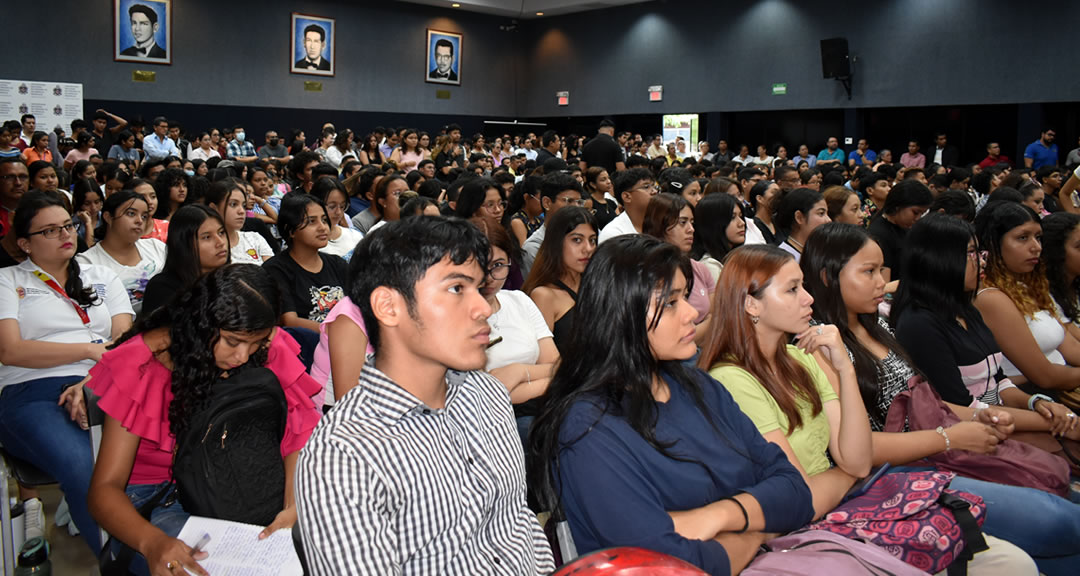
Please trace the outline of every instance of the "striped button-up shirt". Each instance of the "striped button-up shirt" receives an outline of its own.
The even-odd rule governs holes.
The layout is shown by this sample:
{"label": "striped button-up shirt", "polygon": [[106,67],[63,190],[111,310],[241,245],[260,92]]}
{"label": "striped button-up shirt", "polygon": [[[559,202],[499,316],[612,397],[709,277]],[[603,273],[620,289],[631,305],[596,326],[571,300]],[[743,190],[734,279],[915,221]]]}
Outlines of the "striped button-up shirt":
{"label": "striped button-up shirt", "polygon": [[555,570],[551,549],[535,516],[527,507],[524,460],[508,393],[498,381],[483,372],[448,372],[445,409],[431,409],[369,364],[364,367],[358,383],[319,424],[299,456],[296,491],[303,542],[312,574],[320,576],[415,574],[491,575],[546,574]]}

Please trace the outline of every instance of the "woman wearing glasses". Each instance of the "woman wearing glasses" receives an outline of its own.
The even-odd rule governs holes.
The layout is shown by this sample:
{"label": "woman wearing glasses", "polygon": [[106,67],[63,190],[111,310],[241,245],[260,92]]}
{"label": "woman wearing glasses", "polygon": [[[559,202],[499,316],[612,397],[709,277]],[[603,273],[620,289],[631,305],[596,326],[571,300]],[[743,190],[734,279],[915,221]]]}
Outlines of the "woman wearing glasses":
{"label": "woman wearing glasses", "polygon": [[523,441],[527,435],[528,427],[539,408],[538,403],[529,401],[544,394],[560,355],[554,343],[552,333],[537,305],[522,291],[503,289],[511,267],[510,255],[515,247],[510,235],[495,219],[478,217],[470,221],[487,235],[491,248],[488,277],[482,292],[492,309],[488,322],[491,332],[485,369],[506,386],[511,396]]}
{"label": "woman wearing glasses", "polygon": [[[72,218],[57,195],[32,190],[21,197],[12,223],[18,246],[28,257],[21,264],[0,270],[0,441],[11,455],[30,462],[58,480],[82,536],[95,554],[100,550],[99,532],[87,509],[86,499],[93,465],[88,436],[82,427],[87,419],[81,401],[69,387],[81,381],[104,353],[106,344],[130,328],[134,314],[128,295],[116,274],[103,266],[81,265],[75,260],[76,240]],[[39,517],[28,514],[28,522]]]}
{"label": "woman wearing glasses", "polygon": [[577,206],[566,206],[554,213],[546,223],[546,234],[522,291],[529,295],[542,314],[546,325],[551,330],[556,348],[567,343],[572,332],[573,311],[581,278],[592,255],[596,251],[598,232],[595,218],[587,209]]}
{"label": "woman wearing glasses", "polygon": [[963,220],[942,214],[931,214],[914,225],[908,234],[904,254],[908,277],[901,284],[891,311],[891,319],[897,338],[916,366],[946,402],[979,409],[988,405],[1008,407],[1018,431],[1047,431],[1075,439],[1080,437],[1076,414],[1063,405],[1030,396],[999,372],[1004,358],[992,334],[972,302],[987,253],[979,250],[973,227]]}
{"label": "woman wearing glasses", "polygon": [[460,217],[469,219],[476,217],[488,217],[493,219],[497,222],[501,222],[507,204],[503,196],[503,190],[493,179],[484,177],[471,180],[461,187],[456,204],[455,214]]}

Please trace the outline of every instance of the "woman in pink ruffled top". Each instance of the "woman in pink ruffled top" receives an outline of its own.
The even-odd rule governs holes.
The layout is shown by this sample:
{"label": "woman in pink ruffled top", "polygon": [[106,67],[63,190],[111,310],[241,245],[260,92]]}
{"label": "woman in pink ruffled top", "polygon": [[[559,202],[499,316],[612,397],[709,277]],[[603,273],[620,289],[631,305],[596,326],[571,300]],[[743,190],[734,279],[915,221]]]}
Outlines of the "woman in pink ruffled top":
{"label": "woman in pink ruffled top", "polygon": [[[178,566],[197,574],[205,574],[195,561],[206,553],[196,553],[176,537],[188,516],[175,497],[172,468],[175,439],[185,429],[196,407],[210,397],[212,384],[227,385],[228,377],[251,367],[265,366],[276,375],[283,389],[288,407],[286,428],[280,448],[286,471],[285,496],[281,512],[259,536],[263,539],[275,530],[292,527],[297,518],[292,490],[296,457],[316,425],[320,412],[310,398],[321,390],[319,384],[309,376],[297,356],[299,345],[276,325],[279,314],[276,284],[263,268],[234,264],[217,269],[199,279],[186,294],[144,319],[94,366],[85,384],[99,396],[98,406],[106,413],[103,437],[90,488],[90,511],[109,534],[141,555],[130,567],[135,573],[154,574],[184,573]],[[149,522],[137,510],[153,502]]]}

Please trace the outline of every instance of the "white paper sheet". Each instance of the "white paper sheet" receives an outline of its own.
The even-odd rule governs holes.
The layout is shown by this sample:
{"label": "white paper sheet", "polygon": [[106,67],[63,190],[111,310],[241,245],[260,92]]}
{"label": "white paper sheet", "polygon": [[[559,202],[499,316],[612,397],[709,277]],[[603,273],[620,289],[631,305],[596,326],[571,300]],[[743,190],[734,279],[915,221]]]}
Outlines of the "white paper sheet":
{"label": "white paper sheet", "polygon": [[295,550],[290,530],[279,530],[263,541],[257,538],[263,527],[202,517],[191,516],[179,534],[179,539],[192,547],[206,534],[210,534],[210,541],[203,549],[210,555],[199,563],[212,576],[302,576],[303,570]]}

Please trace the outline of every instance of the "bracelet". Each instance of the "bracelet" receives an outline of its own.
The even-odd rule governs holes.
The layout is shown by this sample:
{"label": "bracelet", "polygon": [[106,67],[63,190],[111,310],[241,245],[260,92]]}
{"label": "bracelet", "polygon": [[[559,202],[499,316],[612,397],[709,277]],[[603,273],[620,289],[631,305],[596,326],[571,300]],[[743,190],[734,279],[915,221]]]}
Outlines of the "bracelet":
{"label": "bracelet", "polygon": [[722,501],[725,500],[734,502],[739,508],[742,513],[744,520],[744,526],[739,530],[735,532],[740,534],[746,532],[749,526],[749,519],[747,511],[741,502],[736,499],[732,497],[722,498]]}
{"label": "bracelet", "polygon": [[1045,394],[1034,394],[1029,397],[1028,404],[1028,409],[1031,411],[1036,411],[1034,406],[1037,401],[1042,400],[1047,401],[1045,402],[1053,403],[1053,399]]}
{"label": "bracelet", "polygon": [[950,439],[946,431],[942,426],[938,426],[935,431],[939,434],[944,437],[946,445],[945,452],[951,451],[951,444]]}

